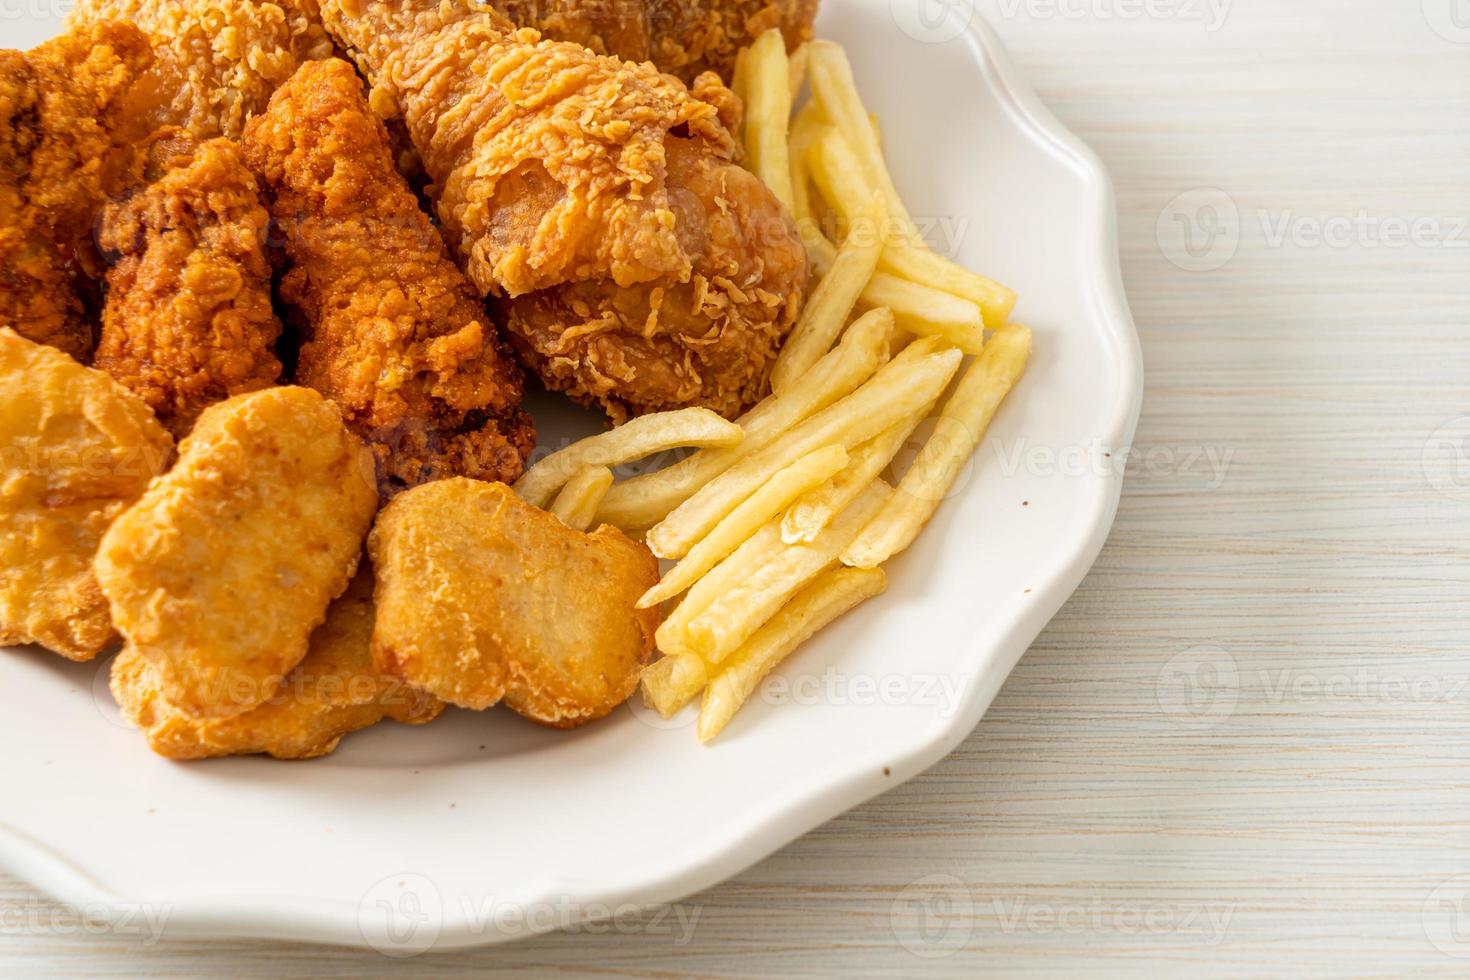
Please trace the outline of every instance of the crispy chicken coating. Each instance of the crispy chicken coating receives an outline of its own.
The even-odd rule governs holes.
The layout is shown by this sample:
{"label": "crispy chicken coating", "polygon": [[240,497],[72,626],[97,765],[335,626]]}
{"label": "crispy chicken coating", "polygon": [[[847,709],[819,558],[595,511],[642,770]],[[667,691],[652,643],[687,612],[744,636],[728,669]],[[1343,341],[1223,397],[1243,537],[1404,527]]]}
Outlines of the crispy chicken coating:
{"label": "crispy chicken coating", "polygon": [[153,61],[146,36],[129,25],[108,23],[81,27],[27,52],[0,51],[0,322],[37,342],[51,344],[82,360],[90,355],[94,341],[86,310],[96,291],[90,278],[102,274],[92,235],[95,216],[112,192],[125,155],[119,151],[145,132],[139,121],[148,109],[138,79]]}
{"label": "crispy chicken coating", "polygon": [[377,506],[369,452],[344,428],[338,410],[314,391],[299,387],[281,387],[237,396],[206,409],[179,448],[179,461],[106,531],[94,567],[118,632],[154,669],[159,690],[180,711],[192,718],[224,719],[250,711],[274,695],[284,677],[305,657],[310,633],[323,622],[329,602],[345,589],[356,569],[363,539]]}
{"label": "crispy chicken coating", "polygon": [[376,671],[369,648],[374,619],[372,572],[364,564],[345,593],[330,605],[325,622],[312,633],[307,656],[287,677],[278,691],[263,705],[230,719],[198,720],[176,709],[159,691],[155,673],[147,659],[129,647],[111,663],[111,688],[125,718],[143,731],[153,752],[170,759],[187,760],[264,753],[279,759],[312,759],[332,753],[344,736],[388,719],[408,724],[425,724],[440,715],[444,704]]}
{"label": "crispy chicken coating", "polygon": [[104,209],[99,244],[111,263],[99,345],[93,363],[140,395],[177,437],[186,434],[201,411],[216,401],[276,384],[282,371],[273,346],[282,329],[271,300],[271,269],[264,250],[269,218],[259,199],[257,185],[236,144],[222,138],[200,144],[178,129],[162,130],[143,151],[139,187],[133,196]]}
{"label": "crispy chicken coating", "polygon": [[600,405],[618,423],[633,415],[700,404],[732,419],[768,392],[769,369],[799,313],[806,276],[806,254],[799,240],[788,236],[789,219],[764,184],[744,168],[698,151],[685,140],[671,138],[667,143],[670,194],[680,239],[693,262],[688,276],[673,277],[652,288],[582,280],[503,301],[511,340],[519,355],[549,385],[582,403]]}
{"label": "crispy chicken coating", "polygon": [[730,79],[737,53],[770,27],[781,29],[791,49],[811,38],[818,0],[489,0],[489,5],[518,27],[533,27],[549,38],[579,43],[595,52],[635,62],[650,61],[659,69],[690,83],[706,70]]}
{"label": "crispy chicken coating", "polygon": [[74,25],[110,20],[131,22],[151,37],[157,61],[148,81],[155,94],[155,111],[149,116],[152,126],[179,125],[201,139],[224,136],[238,140],[248,119],[264,110],[273,91],[287,80],[302,62],[332,56],[333,47],[321,24],[316,0],[78,0],[68,22]]}
{"label": "crispy chicken coating", "polygon": [[520,408],[523,377],[474,293],[393,162],[384,126],[369,111],[360,81],[349,64],[336,59],[309,63],[275,96],[268,111],[247,127],[245,151],[265,190],[289,268],[279,290],[303,339],[295,379],[320,391],[339,404],[350,427],[369,441],[376,457],[383,496],[452,474],[509,482],[517,478],[536,441],[532,421]]}
{"label": "crispy chicken coating", "polygon": [[769,190],[732,165],[736,148],[726,123],[733,98],[712,75],[701,76],[694,95],[675,78],[524,30],[506,34],[503,17],[462,3],[430,4],[423,0],[327,0],[322,12],[329,31],[356,56],[374,83],[374,106],[381,114],[401,114],[431,178],[439,216],[463,266],[482,293],[503,298],[513,343],[547,384],[583,402],[600,405],[615,419],[659,409],[701,404],[731,416],[763,394],[775,350],[794,324],[806,283],[806,259],[793,224]]}
{"label": "crispy chicken coating", "polygon": [[637,610],[636,601],[658,578],[658,562],[646,548],[606,525],[589,534],[569,528],[554,516],[527,503],[506,486],[454,478],[415,488],[386,505],[368,540],[378,578],[373,653],[380,669],[448,702],[481,710],[501,701],[521,715],[553,727],[572,728],[604,716],[629,697],[652,650],[660,615],[657,609]]}
{"label": "crispy chicken coating", "polygon": [[36,642],[72,660],[88,661],[106,647],[113,637],[107,604],[93,574],[92,561],[102,535],[111,523],[143,493],[151,478],[166,467],[174,444],[144,403],[105,374],[83,366],[53,347],[28,341],[9,329],[0,328],[0,646]]}

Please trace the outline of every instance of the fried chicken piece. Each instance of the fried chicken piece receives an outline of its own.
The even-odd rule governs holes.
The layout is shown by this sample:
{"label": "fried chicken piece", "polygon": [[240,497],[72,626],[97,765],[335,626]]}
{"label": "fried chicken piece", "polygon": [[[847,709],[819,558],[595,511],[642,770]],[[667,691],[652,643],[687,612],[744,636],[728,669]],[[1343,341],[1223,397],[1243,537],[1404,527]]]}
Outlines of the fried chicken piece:
{"label": "fried chicken piece", "polygon": [[264,251],[269,217],[260,202],[256,183],[235,143],[221,138],[200,144],[177,128],[158,133],[142,151],[141,187],[132,197],[104,209],[99,243],[111,262],[99,345],[93,363],[142,397],[177,437],[184,435],[204,408],[229,396],[275,385],[282,369],[273,346],[282,329],[271,304],[271,268]]}
{"label": "fried chicken piece", "polygon": [[101,372],[87,368],[53,347],[28,341],[10,329],[0,328],[0,646],[36,642],[72,660],[89,661],[105,648],[114,636],[107,605],[93,574],[92,560],[104,531],[145,491],[150,479],[167,465],[174,443],[143,402]]}
{"label": "fried chicken piece", "polygon": [[356,570],[362,543],[377,506],[369,452],[344,427],[337,409],[310,388],[282,387],[236,396],[206,409],[179,448],[179,460],[104,534],[95,563],[96,578],[109,601],[115,627],[155,671],[159,690],[178,710],[192,718],[217,719],[243,714],[268,700],[307,653],[309,635],[324,619],[329,602],[344,590]]}
{"label": "fried chicken piece", "polygon": [[799,241],[785,236],[790,222],[761,180],[739,166],[699,152],[686,140],[670,138],[667,144],[670,194],[680,239],[693,262],[690,274],[654,285],[619,286],[607,281],[577,281],[504,301],[511,341],[518,354],[547,384],[583,404],[598,404],[618,423],[633,415],[700,405],[732,419],[768,393],[769,371],[799,312],[806,278],[806,254]]}
{"label": "fried chicken piece", "polygon": [[290,77],[301,63],[331,56],[334,48],[321,23],[316,0],[79,0],[67,23],[74,25],[110,20],[131,22],[151,36],[157,61],[148,79],[155,94],[156,110],[149,116],[152,126],[179,125],[200,139],[224,136],[238,140],[248,119],[264,110],[273,91]]}
{"label": "fried chicken piece", "polygon": [[378,668],[446,701],[472,709],[485,709],[501,701],[524,717],[552,727],[571,728],[605,716],[630,696],[652,651],[660,612],[635,608],[638,598],[658,580],[658,563],[648,550],[607,525],[589,534],[569,528],[556,517],[521,500],[509,487],[464,479],[453,479],[425,485],[398,496],[383,510],[368,540],[378,578],[373,651]]}
{"label": "fried chicken piece", "polygon": [[378,672],[373,666],[370,645],[374,619],[372,571],[364,564],[345,592],[329,606],[325,622],[311,634],[308,654],[266,703],[242,715],[222,720],[197,720],[176,709],[159,691],[154,669],[138,651],[128,647],[111,664],[111,688],[126,720],[143,730],[152,751],[177,761],[264,753],[279,759],[314,759],[332,753],[344,736],[388,719],[407,724],[424,724],[437,718],[444,704]]}
{"label": "fried chicken piece", "polygon": [[806,258],[793,224],[770,191],[733,165],[735,145],[724,118],[734,98],[713,75],[702,76],[693,95],[676,78],[522,30],[506,35],[501,16],[460,2],[431,6],[424,0],[327,0],[322,12],[329,31],[356,55],[374,83],[374,106],[381,114],[401,114],[430,177],[442,226],[471,279],[484,294],[502,297],[513,343],[549,386],[604,409],[616,420],[654,410],[698,404],[731,416],[763,394],[775,350],[794,324],[806,286]]}
{"label": "fried chicken piece", "polygon": [[575,42],[596,52],[635,62],[651,61],[657,68],[690,83],[706,70],[730,79],[738,52],[767,29],[780,28],[790,49],[810,39],[819,0],[488,0],[489,5],[518,27],[531,27],[552,39]]}
{"label": "fried chicken piece", "polygon": [[384,126],[370,113],[360,80],[348,63],[336,59],[308,63],[276,94],[268,111],[246,127],[246,156],[260,178],[281,236],[289,269],[279,291],[303,337],[295,379],[320,391],[341,406],[349,426],[369,441],[376,458],[383,496],[453,474],[509,482],[519,476],[536,440],[531,418],[521,410],[523,375],[439,236],[394,165]]}
{"label": "fried chicken piece", "polygon": [[82,360],[89,356],[94,342],[86,311],[96,289],[88,277],[101,278],[101,263],[91,238],[95,217],[114,187],[125,154],[118,152],[144,133],[138,120],[148,109],[138,79],[153,61],[146,36],[127,24],[97,24],[79,28],[27,52],[0,51],[0,322],[37,342],[51,344]]}

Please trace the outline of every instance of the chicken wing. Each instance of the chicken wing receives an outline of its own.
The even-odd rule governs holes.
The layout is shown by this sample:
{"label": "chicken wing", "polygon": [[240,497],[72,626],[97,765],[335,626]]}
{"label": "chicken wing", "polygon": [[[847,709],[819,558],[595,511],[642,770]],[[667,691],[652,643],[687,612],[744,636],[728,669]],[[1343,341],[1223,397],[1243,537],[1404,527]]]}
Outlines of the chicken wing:
{"label": "chicken wing", "polygon": [[70,659],[82,661],[95,657],[111,640],[113,633],[107,605],[92,571],[93,556],[107,527],[142,494],[150,479],[167,465],[174,444],[144,403],[105,374],[82,366],[56,348],[26,340],[11,330],[0,328],[0,646],[36,642]]}
{"label": "chicken wing", "polygon": [[374,83],[374,106],[381,114],[401,114],[431,178],[438,214],[464,268],[481,293],[502,298],[513,343],[549,386],[607,410],[615,420],[653,410],[700,404],[731,416],[763,394],[776,349],[794,324],[806,284],[806,257],[791,220],[768,189],[734,165],[735,143],[726,124],[734,98],[712,74],[698,79],[694,95],[673,77],[524,30],[507,34],[503,17],[463,2],[430,3],[425,0],[327,0],[322,13],[329,31],[353,53]]}
{"label": "chicken wing", "polygon": [[247,119],[264,110],[273,91],[288,79],[302,62],[331,56],[334,47],[323,29],[315,0],[78,0],[68,22],[74,26],[109,20],[132,22],[150,36],[157,60],[148,80],[155,94],[155,111],[149,116],[152,126],[179,125],[201,139],[222,136],[239,139]]}
{"label": "chicken wing", "polygon": [[338,410],[310,388],[278,387],[235,397],[206,409],[179,448],[179,461],[107,530],[98,551],[94,569],[119,633],[154,669],[160,691],[177,709],[193,718],[226,719],[255,708],[274,695],[282,680],[306,655],[309,635],[324,619],[329,602],[344,590],[355,572],[364,536],[377,506],[369,453],[343,426]]}
{"label": "chicken wing", "polygon": [[142,152],[141,187],[128,199],[104,209],[99,242],[111,263],[99,345],[93,363],[142,397],[176,436],[183,436],[206,405],[277,383],[282,368],[272,348],[282,328],[272,309],[270,266],[264,249],[269,219],[237,145],[223,138],[199,144],[181,130],[162,130]]}
{"label": "chicken wing", "polygon": [[349,426],[368,440],[377,458],[383,496],[450,474],[513,482],[535,444],[531,418],[520,409],[523,377],[477,298],[403,178],[395,170],[384,126],[370,113],[360,81],[348,63],[334,59],[306,64],[273,98],[269,110],[246,127],[246,157],[262,182],[289,267],[279,290],[303,339],[295,379],[320,391],[341,406]]}
{"label": "chicken wing", "polygon": [[0,323],[37,342],[51,344],[82,360],[90,355],[94,340],[86,311],[96,298],[92,278],[101,278],[101,264],[91,237],[95,216],[112,192],[125,155],[118,151],[146,132],[139,121],[148,109],[138,79],[153,61],[146,36],[129,25],[108,23],[82,26],[27,53],[0,51]]}
{"label": "chicken wing", "polygon": [[262,753],[280,759],[311,759],[330,754],[345,735],[389,719],[408,724],[425,724],[441,714],[444,704],[376,671],[369,648],[374,619],[372,571],[364,564],[345,593],[329,606],[325,622],[312,633],[307,655],[266,703],[232,719],[198,720],[175,708],[160,692],[155,671],[146,658],[133,648],[126,648],[111,664],[111,688],[125,718],[143,731],[152,751],[170,759],[187,760]]}
{"label": "chicken wing", "polygon": [[448,702],[476,710],[502,701],[521,715],[550,726],[569,728],[603,717],[629,697],[650,654],[660,617],[658,609],[637,610],[637,599],[658,580],[658,563],[647,549],[607,525],[590,534],[571,529],[554,516],[523,501],[507,486],[454,478],[404,492],[385,507],[368,540],[378,579],[373,650],[378,668]]}

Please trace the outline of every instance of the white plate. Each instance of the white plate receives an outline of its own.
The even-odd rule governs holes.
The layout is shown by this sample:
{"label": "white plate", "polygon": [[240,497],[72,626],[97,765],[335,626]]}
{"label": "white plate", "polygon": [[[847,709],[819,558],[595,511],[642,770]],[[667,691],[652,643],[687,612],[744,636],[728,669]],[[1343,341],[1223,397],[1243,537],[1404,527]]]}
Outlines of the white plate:
{"label": "white plate", "polygon": [[[806,646],[710,748],[694,738],[692,712],[667,724],[630,705],[604,722],[570,734],[542,730],[505,712],[455,713],[421,730],[387,725],[349,737],[335,757],[297,765],[250,758],[180,766],[161,760],[117,720],[100,665],[75,666],[34,650],[7,652],[0,667],[0,740],[7,748],[0,816],[0,862],[64,900],[136,925],[149,913],[173,934],[269,937],[376,946],[394,953],[492,943],[637,904],[672,901],[734,874],[810,829],[934,764],[973,730],[1013,665],[1082,579],[1105,539],[1119,496],[1123,455],[1136,425],[1142,385],[1140,352],[1120,283],[1111,189],[1099,161],[1049,114],[1020,79],[988,27],[953,20],[968,4],[943,5],[948,19],[928,20],[906,0],[828,0],[818,33],[847,45],[865,96],[881,119],[895,174],[915,216],[948,216],[939,227],[962,232],[956,258],[1014,286],[1022,296],[1016,316],[1035,328],[1035,357],[956,492],[918,543],[889,566],[890,589]],[[592,426],[574,412],[553,408],[539,412],[547,443]]]}

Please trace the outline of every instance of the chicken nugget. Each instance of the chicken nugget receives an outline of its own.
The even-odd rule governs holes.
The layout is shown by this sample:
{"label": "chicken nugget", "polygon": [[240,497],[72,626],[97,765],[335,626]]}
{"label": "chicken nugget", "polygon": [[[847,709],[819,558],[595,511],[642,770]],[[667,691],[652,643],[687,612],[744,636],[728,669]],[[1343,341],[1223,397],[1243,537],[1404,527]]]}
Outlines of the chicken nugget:
{"label": "chicken nugget", "polygon": [[502,700],[517,713],[551,727],[571,728],[604,716],[629,697],[654,646],[654,633],[662,616],[657,609],[636,609],[637,599],[658,580],[658,562],[646,548],[607,525],[590,534],[569,528],[554,516],[523,501],[507,486],[457,478],[421,486],[397,496],[383,511],[368,541],[378,578],[373,653],[379,669],[445,701],[467,708],[485,709]]}
{"label": "chicken nugget", "polygon": [[376,671],[369,648],[374,619],[372,570],[363,565],[345,593],[330,605],[325,622],[312,633],[308,654],[269,701],[251,711],[226,720],[197,720],[178,710],[159,693],[155,672],[145,657],[132,648],[125,649],[111,664],[111,688],[126,720],[143,730],[150,746],[157,754],[180,761],[234,755],[267,754],[280,759],[312,759],[332,753],[344,735],[376,724],[386,718],[408,724],[425,724],[440,715],[444,704]]}
{"label": "chicken nugget", "polygon": [[107,605],[92,572],[93,557],[106,528],[143,493],[150,479],[167,465],[173,441],[143,402],[105,374],[83,366],[54,347],[29,341],[7,328],[0,328],[0,645],[38,643],[72,660],[89,661],[108,645],[113,636]]}
{"label": "chicken nugget", "polygon": [[206,409],[180,448],[179,460],[104,535],[94,568],[120,634],[155,670],[160,691],[180,711],[193,718],[225,718],[244,713],[265,702],[306,655],[311,632],[324,621],[329,602],[345,589],[353,574],[377,503],[370,452],[344,427],[338,410],[310,388],[284,387],[239,395]]}

